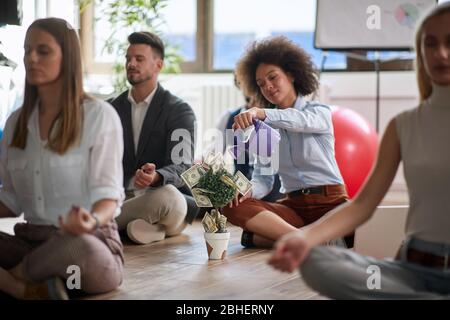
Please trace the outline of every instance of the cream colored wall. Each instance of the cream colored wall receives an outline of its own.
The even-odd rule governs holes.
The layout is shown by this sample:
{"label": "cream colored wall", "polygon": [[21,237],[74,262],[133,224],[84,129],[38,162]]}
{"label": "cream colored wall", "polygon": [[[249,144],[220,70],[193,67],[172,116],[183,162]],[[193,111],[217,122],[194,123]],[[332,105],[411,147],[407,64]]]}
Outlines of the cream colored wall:
{"label": "cream colored wall", "polygon": [[405,206],[379,206],[373,215],[371,219],[357,229],[355,236],[355,245],[354,250],[361,254],[374,257],[380,259],[395,257],[400,246],[405,236],[405,226],[407,214],[409,207],[404,205]]}

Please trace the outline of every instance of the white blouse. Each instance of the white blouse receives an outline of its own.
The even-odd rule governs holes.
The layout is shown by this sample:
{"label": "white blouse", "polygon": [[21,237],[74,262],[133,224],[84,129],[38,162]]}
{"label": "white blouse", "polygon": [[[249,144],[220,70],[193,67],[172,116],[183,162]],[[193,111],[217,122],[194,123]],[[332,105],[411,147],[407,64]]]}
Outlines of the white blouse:
{"label": "white blouse", "polygon": [[124,198],[122,156],[123,158],[123,134],[120,120],[115,110],[108,103],[95,99],[87,99],[83,102],[84,116],[83,127],[81,140],[79,145],[72,146],[64,155],[60,155],[45,147],[45,142],[40,139],[38,109],[37,104],[29,119],[26,149],[21,149],[10,146],[20,109],[14,112],[8,119],[5,126],[2,142],[0,158],[0,177],[3,185],[0,191],[0,201],[17,215],[24,213],[25,220],[33,224],[58,225],[58,216],[65,216],[73,204],[90,210],[97,201],[104,199],[113,199],[118,201],[119,205],[116,211],[116,217],[120,212],[120,207]]}

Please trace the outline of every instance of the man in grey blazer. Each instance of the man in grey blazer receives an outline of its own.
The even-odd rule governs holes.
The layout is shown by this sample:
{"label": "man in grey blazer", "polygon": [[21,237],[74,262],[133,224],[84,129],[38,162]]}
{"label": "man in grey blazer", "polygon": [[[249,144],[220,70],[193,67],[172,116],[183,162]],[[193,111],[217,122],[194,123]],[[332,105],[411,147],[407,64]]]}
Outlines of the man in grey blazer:
{"label": "man in grey blazer", "polygon": [[126,56],[126,67],[127,79],[133,88],[122,93],[110,102],[119,114],[123,126],[124,148],[123,166],[124,170],[124,182],[127,198],[123,205],[121,214],[117,218],[119,229],[126,230],[128,237],[136,243],[143,244],[161,240],[168,236],[177,235],[194,219],[198,211],[191,197],[182,193],[184,183],[179,175],[192,165],[194,150],[194,132],[195,114],[189,105],[163,88],[158,82],[158,76],[163,66],[164,58],[164,45],[159,37],[149,32],[135,32],[128,37],[129,45]]}

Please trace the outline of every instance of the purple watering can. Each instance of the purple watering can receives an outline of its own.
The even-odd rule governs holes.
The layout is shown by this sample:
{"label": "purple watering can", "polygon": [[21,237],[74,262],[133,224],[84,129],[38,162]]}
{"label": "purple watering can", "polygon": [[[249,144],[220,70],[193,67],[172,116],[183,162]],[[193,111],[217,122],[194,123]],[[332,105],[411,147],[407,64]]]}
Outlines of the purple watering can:
{"label": "purple watering can", "polygon": [[230,152],[235,159],[238,159],[243,152],[247,152],[253,154],[264,157],[271,157],[281,138],[279,132],[272,128],[262,121],[254,118],[253,121],[253,126],[249,127],[244,130],[234,130],[234,144],[230,150]]}

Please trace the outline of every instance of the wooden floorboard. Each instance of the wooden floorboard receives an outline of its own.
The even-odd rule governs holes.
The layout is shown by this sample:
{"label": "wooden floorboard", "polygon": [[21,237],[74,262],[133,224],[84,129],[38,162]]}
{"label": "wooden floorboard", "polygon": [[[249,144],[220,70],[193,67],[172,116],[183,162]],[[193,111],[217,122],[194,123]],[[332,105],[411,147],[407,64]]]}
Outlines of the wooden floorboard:
{"label": "wooden floorboard", "polygon": [[234,226],[228,227],[231,235],[227,256],[223,261],[208,260],[206,248],[203,236],[203,228],[199,222],[195,222],[184,231],[182,235],[149,245],[139,246],[125,243],[125,253],[126,261],[124,271],[124,281],[120,288],[107,294],[87,297],[87,299],[167,299],[193,300],[226,299],[235,300],[250,299],[260,300],[271,299],[275,300],[306,299],[312,299],[317,298],[317,294],[305,286],[298,273],[286,274],[274,270],[266,262],[270,254],[270,250],[254,249],[244,249],[240,244],[241,229]]}
{"label": "wooden floorboard", "polygon": [[[264,300],[325,299],[308,288],[300,277],[299,273],[286,274],[273,270],[266,262],[270,255],[270,250],[254,249],[244,249],[240,244],[241,229],[234,226],[229,227],[231,234],[227,257],[222,261],[208,260],[206,248],[203,236],[203,229],[200,222],[196,221],[185,230],[182,235],[164,240],[150,245],[140,246],[125,242],[124,250],[126,261],[124,268],[124,280],[122,284],[117,290],[105,294],[85,297],[89,299],[162,299],[167,300],[178,299],[182,300],[213,299],[241,300],[246,299]],[[407,193],[402,190],[398,192],[389,191],[382,204],[402,204],[407,203]],[[0,231],[12,233],[13,225],[21,219],[0,219]]]}

